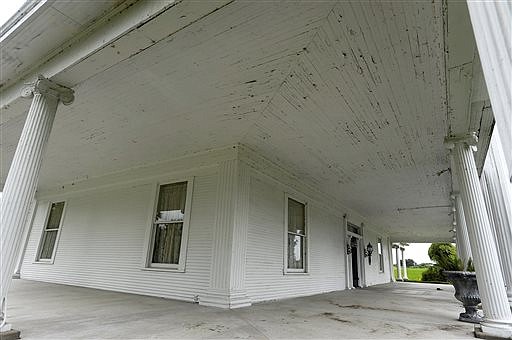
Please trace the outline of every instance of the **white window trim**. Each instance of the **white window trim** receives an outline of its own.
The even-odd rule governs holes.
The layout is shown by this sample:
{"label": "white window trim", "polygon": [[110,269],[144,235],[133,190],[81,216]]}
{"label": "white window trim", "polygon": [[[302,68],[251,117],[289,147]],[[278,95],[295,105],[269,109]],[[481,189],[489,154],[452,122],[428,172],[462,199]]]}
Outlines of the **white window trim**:
{"label": "white window trim", "polygon": [[[309,259],[310,249],[309,220],[309,205],[305,199],[301,199],[294,195],[288,194],[290,193],[285,193],[284,202],[284,239],[283,246],[284,250],[283,255],[283,275],[309,275]],[[291,199],[303,204],[304,204],[305,208],[305,231],[304,238],[306,244],[304,248],[305,254],[303,254],[304,258],[304,269],[294,269],[288,268],[288,199]]]}
{"label": "white window trim", "polygon": [[[380,240],[380,244],[381,252],[383,254],[378,254],[378,252],[377,252],[379,263],[379,272],[380,274],[384,274],[385,273],[385,269],[384,252],[384,244],[382,240],[382,237],[377,237],[377,248]],[[382,256],[382,269],[381,271],[381,267],[380,256]]]}
{"label": "white window trim", "polygon": [[[152,200],[151,208],[148,219],[144,247],[144,252],[142,270],[157,271],[162,271],[185,272],[190,222],[193,189],[194,183],[194,177],[188,177],[169,181],[155,182],[153,188],[152,193],[154,193]],[[179,183],[182,182],[187,182],[187,188],[183,226],[181,243],[180,247],[179,264],[159,264],[151,262],[154,244],[153,240],[154,236],[154,220],[158,203],[158,198],[160,190],[160,186],[170,184]]]}
{"label": "white window trim", "polygon": [[[34,263],[49,264],[54,264],[56,254],[61,233],[64,223],[68,203],[67,200],[57,200],[53,201],[49,201],[47,207],[46,215],[45,220],[41,233]],[[59,202],[64,202],[64,206],[59,225],[55,242],[53,249],[51,259],[41,259],[40,256],[41,249],[45,233],[47,232],[46,228],[50,215],[52,204],[57,203],[61,203]]]}

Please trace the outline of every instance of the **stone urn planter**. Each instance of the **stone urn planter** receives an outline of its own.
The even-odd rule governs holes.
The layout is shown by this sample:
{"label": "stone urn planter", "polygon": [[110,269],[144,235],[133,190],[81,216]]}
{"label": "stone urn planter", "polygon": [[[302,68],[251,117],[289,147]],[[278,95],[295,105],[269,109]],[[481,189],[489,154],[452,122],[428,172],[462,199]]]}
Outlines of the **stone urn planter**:
{"label": "stone urn planter", "polygon": [[477,312],[477,305],[481,302],[475,272],[459,271],[444,271],[448,281],[455,287],[455,293],[454,295],[456,299],[462,302],[465,309],[465,313],[460,313],[459,318],[460,321],[475,323],[480,323],[483,319]]}

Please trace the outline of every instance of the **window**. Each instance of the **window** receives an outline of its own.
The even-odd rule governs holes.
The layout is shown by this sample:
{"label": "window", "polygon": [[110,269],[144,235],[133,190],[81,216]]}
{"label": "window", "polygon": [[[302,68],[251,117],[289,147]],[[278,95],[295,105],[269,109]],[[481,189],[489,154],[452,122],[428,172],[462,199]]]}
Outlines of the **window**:
{"label": "window", "polygon": [[355,234],[360,235],[361,235],[360,228],[354,224],[350,222],[347,222],[347,230]]}
{"label": "window", "polygon": [[302,203],[290,198],[287,198],[286,218],[287,222],[286,228],[287,232],[287,239],[286,272],[306,272],[307,260],[307,233],[306,204]]}
{"label": "window", "polygon": [[51,203],[48,215],[43,232],[39,249],[37,259],[37,261],[46,262],[50,262],[53,260],[62,220],[63,212],[64,212],[65,202],[60,202],[56,203]]}
{"label": "window", "polygon": [[382,239],[380,238],[378,238],[378,242],[377,243],[378,247],[379,265],[379,270],[380,272],[384,272],[384,261],[382,243]]}
{"label": "window", "polygon": [[156,210],[152,219],[150,247],[146,266],[156,268],[179,269],[184,270],[189,214],[191,190],[191,181],[186,182],[172,183],[158,186],[158,195],[156,205]]}

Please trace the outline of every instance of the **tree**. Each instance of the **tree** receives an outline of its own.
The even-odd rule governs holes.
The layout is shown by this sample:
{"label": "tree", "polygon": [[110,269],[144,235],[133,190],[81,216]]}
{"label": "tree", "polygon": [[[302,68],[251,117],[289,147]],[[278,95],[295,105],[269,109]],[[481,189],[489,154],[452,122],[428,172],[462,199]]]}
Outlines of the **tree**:
{"label": "tree", "polygon": [[443,273],[444,270],[451,271],[455,271],[462,270],[463,265],[461,261],[458,257],[456,253],[456,248],[450,243],[432,243],[428,250],[428,254],[431,260],[435,262],[434,266],[430,267],[422,273],[422,281],[446,281],[446,278]]}
{"label": "tree", "polygon": [[406,259],[406,266],[408,267],[412,267],[417,266],[417,263],[412,259]]}
{"label": "tree", "polygon": [[438,266],[444,270],[455,271],[460,270],[461,264],[459,259],[456,253],[456,248],[450,243],[432,243],[428,250],[428,254],[431,260],[435,261]]}

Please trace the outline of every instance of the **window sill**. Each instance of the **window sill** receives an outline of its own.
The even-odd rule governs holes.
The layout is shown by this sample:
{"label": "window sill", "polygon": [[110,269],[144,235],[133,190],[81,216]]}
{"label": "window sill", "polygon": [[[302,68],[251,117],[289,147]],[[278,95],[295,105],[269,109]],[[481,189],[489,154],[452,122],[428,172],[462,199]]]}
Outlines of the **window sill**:
{"label": "window sill", "polygon": [[52,260],[42,260],[44,261],[39,260],[37,261],[33,261],[32,264],[39,264],[50,265],[54,264],[54,261]]}
{"label": "window sill", "polygon": [[311,274],[308,272],[283,272],[283,275],[286,276],[291,275],[291,276],[295,275],[304,276],[308,276]]}
{"label": "window sill", "polygon": [[184,273],[186,269],[182,268],[168,268],[150,267],[143,267],[139,269],[145,271],[168,272],[173,272]]}

